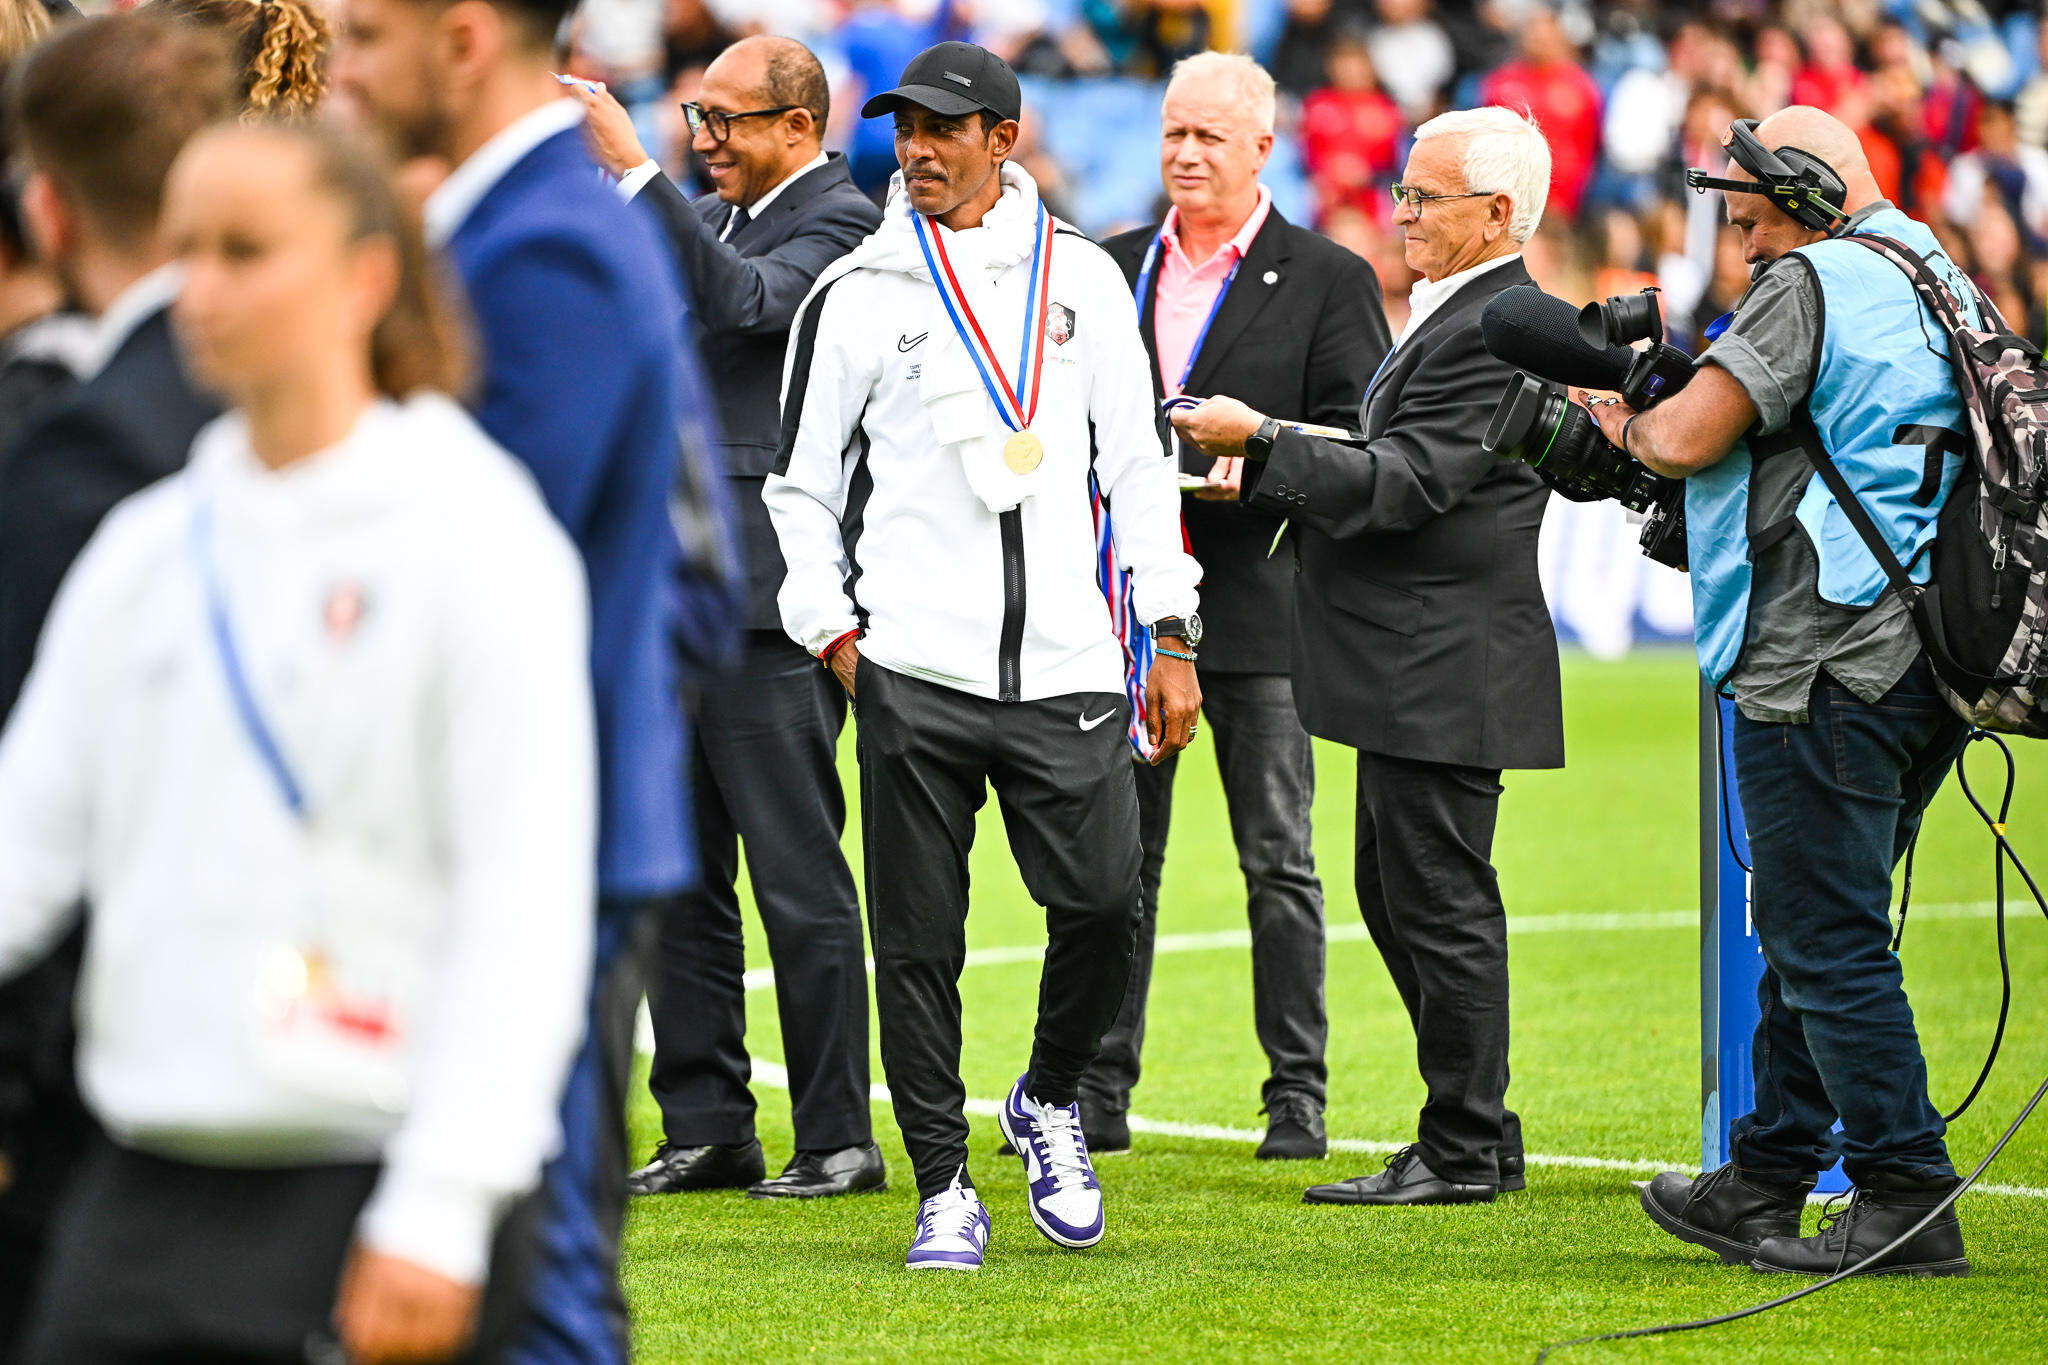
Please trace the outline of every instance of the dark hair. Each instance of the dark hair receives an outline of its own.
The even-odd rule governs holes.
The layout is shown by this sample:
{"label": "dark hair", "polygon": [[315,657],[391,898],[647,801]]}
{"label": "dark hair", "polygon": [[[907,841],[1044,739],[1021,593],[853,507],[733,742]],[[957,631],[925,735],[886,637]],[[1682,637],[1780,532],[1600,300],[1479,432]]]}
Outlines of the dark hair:
{"label": "dark hair", "polygon": [[240,70],[240,89],[247,116],[310,116],[324,96],[326,84],[325,66],[332,35],[324,12],[310,0],[151,0],[150,9],[217,31],[231,44]]}
{"label": "dark hair", "polygon": [[8,80],[7,114],[19,146],[36,170],[51,179],[84,217],[119,246],[132,249],[145,244],[155,232],[168,170],[185,143],[202,128],[232,114],[237,106],[230,58],[216,35],[139,12],[86,19],[62,26],[18,64]]}
{"label": "dark hair", "polygon": [[[488,0],[491,4],[514,21],[515,26],[524,29],[529,49],[554,51],[558,34],[581,0]],[[441,0],[449,4],[453,0]]]}
{"label": "dark hair", "polygon": [[822,64],[809,48],[793,39],[775,38],[766,60],[763,92],[771,105],[801,107],[810,113],[818,131],[822,133],[829,116],[829,84]]}

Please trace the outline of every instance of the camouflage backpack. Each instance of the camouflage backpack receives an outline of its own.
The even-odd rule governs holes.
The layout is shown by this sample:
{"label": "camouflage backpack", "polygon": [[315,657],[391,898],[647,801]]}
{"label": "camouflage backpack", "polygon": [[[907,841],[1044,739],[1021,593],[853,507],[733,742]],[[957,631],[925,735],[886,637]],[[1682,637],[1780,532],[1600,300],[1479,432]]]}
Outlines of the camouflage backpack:
{"label": "camouflage backpack", "polygon": [[1857,234],[1847,238],[1881,254],[1907,274],[1926,308],[1949,340],[1949,357],[1970,427],[1961,448],[1966,461],[1938,522],[1928,584],[1915,584],[1830,458],[1817,457],[1816,469],[1908,608],[1951,706],[1962,718],[1983,729],[2039,738],[2048,737],[2048,366],[2040,349],[2014,333],[1980,290],[1972,301],[1985,328],[1973,327],[1945,281],[1905,244],[1876,234]]}

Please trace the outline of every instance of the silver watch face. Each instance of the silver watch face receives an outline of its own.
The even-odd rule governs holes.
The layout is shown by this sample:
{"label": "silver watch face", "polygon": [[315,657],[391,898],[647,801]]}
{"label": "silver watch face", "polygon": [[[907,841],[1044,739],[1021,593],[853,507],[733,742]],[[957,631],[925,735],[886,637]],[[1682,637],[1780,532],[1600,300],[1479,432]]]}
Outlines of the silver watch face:
{"label": "silver watch face", "polygon": [[1186,619],[1186,640],[1191,648],[1198,648],[1201,643],[1204,633],[1204,626],[1199,612],[1193,612]]}

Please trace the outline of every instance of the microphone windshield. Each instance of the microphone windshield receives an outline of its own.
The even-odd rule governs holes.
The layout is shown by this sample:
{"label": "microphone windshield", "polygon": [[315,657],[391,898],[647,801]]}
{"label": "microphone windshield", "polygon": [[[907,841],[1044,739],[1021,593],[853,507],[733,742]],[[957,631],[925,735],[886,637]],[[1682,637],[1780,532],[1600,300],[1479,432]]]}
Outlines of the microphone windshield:
{"label": "microphone windshield", "polygon": [[1481,315],[1484,344],[1493,357],[1554,381],[1591,389],[1621,389],[1636,354],[1630,347],[1591,345],[1581,335],[1578,309],[1530,284],[1504,289],[1489,302]]}

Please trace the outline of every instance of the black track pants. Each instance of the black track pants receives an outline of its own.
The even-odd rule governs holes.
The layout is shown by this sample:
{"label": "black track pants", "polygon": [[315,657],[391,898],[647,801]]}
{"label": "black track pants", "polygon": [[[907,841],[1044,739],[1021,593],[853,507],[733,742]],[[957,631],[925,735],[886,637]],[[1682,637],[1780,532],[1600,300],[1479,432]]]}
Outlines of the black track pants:
{"label": "black track pants", "polygon": [[960,1077],[961,1005],[958,982],[964,959],[971,848],[977,813],[993,785],[1026,890],[1045,909],[1048,939],[1027,1091],[1042,1102],[1070,1103],[1122,1001],[1130,973],[1139,902],[1140,842],[1127,705],[1116,693],[1082,693],[1016,704],[988,700],[898,674],[861,660],[855,674],[867,895],[873,943],[881,1056],[922,1198],[943,1190],[967,1158],[966,1094]]}

